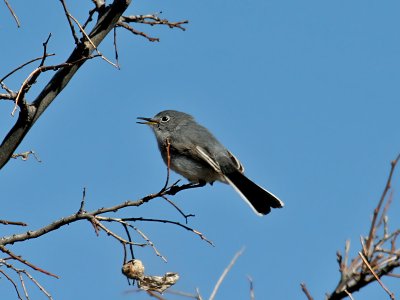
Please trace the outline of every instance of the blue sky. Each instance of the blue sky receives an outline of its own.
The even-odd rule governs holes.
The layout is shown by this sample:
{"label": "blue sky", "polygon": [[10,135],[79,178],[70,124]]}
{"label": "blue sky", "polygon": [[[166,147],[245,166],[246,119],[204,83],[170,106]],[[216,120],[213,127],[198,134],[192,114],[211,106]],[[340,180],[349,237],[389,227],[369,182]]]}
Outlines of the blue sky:
{"label": "blue sky", "polygon": [[[12,160],[0,173],[1,219],[23,220],[34,230],[79,209],[83,186],[87,188],[87,209],[109,206],[156,192],[164,185],[166,171],[150,129],[135,123],[136,116],[152,116],[164,109],[181,110],[191,114],[214,133],[244,164],[248,177],[272,191],[287,205],[263,218],[257,217],[230,187],[219,183],[200,189],[185,191],[171,198],[184,212],[196,214],[188,224],[203,233],[217,245],[213,248],[196,236],[171,225],[136,223],[168,260],[167,264],[155,256],[151,248],[137,249],[136,256],[144,261],[148,273],[155,275],[171,271],[180,273],[181,278],[175,289],[192,293],[197,286],[205,299],[209,296],[218,278],[235,253],[242,247],[246,249],[220,288],[217,299],[249,299],[248,274],[254,279],[256,299],[305,299],[298,284],[305,282],[316,299],[333,290],[339,279],[336,251],[344,248],[345,239],[351,239],[353,256],[360,250],[359,237],[368,233],[370,218],[383,189],[392,161],[400,150],[399,128],[400,26],[399,1],[135,1],[126,14],[144,14],[163,11],[162,16],[173,21],[188,19],[187,30],[140,26],[136,27],[162,40],[157,44],[118,29],[118,43],[121,71],[100,60],[87,62],[57,99],[35,125],[19,148],[19,152],[34,149],[43,162]],[[90,224],[81,221],[39,239],[12,246],[12,250],[38,265],[61,276],[59,281],[31,272],[57,299],[149,299],[143,294],[134,294],[120,271],[123,254],[119,243],[103,234],[97,238]],[[73,41],[59,1],[46,0],[39,3],[10,1],[23,26],[18,30],[4,4],[0,7],[0,30],[3,41],[1,50],[0,77],[25,61],[42,54],[42,42],[52,33],[47,51],[57,53],[48,63],[61,63],[73,49]],[[174,209],[162,200],[158,199],[140,208],[128,208],[118,217],[153,217],[184,221]],[[397,171],[393,180],[394,200],[389,216],[390,228],[399,228],[399,176]],[[15,120],[11,117],[12,103],[0,101],[0,132],[3,137]],[[376,283],[353,295],[357,299],[383,299],[387,296]],[[82,22],[91,6],[91,1],[68,1],[71,13]],[[33,69],[33,64],[7,81],[8,86],[16,90]],[[52,73],[42,75],[28,94],[28,99],[34,99]],[[113,59],[112,39],[108,38],[99,48],[108,58]],[[15,296],[13,288],[2,279],[0,291],[8,300]],[[385,284],[398,296],[400,292],[399,283],[392,279],[384,279]],[[2,236],[24,230],[2,226]],[[30,287],[34,299],[46,298]],[[173,173],[172,181],[181,177]]]}

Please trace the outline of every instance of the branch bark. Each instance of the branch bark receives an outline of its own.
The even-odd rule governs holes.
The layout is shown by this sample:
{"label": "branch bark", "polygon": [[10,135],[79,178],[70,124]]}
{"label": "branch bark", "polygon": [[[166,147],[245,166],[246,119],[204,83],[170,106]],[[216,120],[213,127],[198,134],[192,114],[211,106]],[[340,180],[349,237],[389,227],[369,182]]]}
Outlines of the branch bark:
{"label": "branch bark", "polygon": [[0,170],[9,161],[12,155],[30,129],[48,107],[55,99],[59,93],[63,90],[79,69],[91,55],[96,48],[116,25],[124,12],[130,4],[132,0],[114,0],[113,3],[106,7],[100,14],[95,26],[89,34],[90,42],[86,40],[79,43],[66,61],[66,65],[58,70],[41,92],[31,104],[25,103],[20,106],[21,109],[16,123],[6,136],[0,146]]}

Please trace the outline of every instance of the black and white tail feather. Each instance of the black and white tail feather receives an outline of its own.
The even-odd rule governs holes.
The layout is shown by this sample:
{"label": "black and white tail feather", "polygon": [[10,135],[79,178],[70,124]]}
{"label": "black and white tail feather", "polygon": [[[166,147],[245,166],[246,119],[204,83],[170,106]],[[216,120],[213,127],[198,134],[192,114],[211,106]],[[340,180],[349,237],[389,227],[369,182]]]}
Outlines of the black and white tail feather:
{"label": "black and white tail feather", "polygon": [[229,183],[253,210],[257,215],[262,216],[268,214],[271,210],[271,208],[281,208],[285,205],[278,197],[253,182],[243,174],[244,168],[240,162],[229,150],[228,153],[232,161],[235,165],[235,168],[221,169],[220,165],[212,158],[211,158],[203,148],[196,146],[196,149],[199,155],[218,173],[219,173],[225,182]]}

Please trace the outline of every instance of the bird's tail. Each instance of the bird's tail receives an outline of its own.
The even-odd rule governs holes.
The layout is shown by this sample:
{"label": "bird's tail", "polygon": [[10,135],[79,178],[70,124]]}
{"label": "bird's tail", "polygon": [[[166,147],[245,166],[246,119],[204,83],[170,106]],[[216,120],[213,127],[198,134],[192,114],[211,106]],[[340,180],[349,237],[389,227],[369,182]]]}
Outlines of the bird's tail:
{"label": "bird's tail", "polygon": [[268,214],[271,210],[271,208],[280,208],[284,206],[284,203],[277,197],[268,191],[254,183],[239,171],[234,171],[224,175],[226,180],[239,194],[250,206],[254,210],[256,214],[260,215],[264,215]]}

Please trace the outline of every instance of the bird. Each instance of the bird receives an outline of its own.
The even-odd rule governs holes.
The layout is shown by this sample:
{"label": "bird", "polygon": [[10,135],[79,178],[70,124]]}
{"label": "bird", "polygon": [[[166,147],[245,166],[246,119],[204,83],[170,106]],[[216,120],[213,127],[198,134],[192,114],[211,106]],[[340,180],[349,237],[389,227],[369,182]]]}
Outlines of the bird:
{"label": "bird", "polygon": [[240,196],[253,210],[257,215],[262,216],[270,213],[271,208],[281,208],[285,205],[279,198],[267,190],[252,181],[244,175],[244,168],[240,161],[228,150],[224,147],[208,129],[197,123],[193,117],[186,113],[174,110],[165,110],[160,112],[151,118],[147,117],[137,117],[137,123],[149,125],[155,135],[161,155],[164,161],[172,170],[186,178],[189,182],[203,187],[206,183],[212,184],[217,181],[231,185]]}

